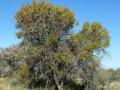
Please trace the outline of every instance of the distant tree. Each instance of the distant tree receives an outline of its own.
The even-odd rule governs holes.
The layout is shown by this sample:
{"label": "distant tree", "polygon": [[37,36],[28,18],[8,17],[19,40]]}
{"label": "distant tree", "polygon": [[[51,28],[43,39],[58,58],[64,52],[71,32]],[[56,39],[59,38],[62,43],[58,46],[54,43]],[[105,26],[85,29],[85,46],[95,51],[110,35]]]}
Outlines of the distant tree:
{"label": "distant tree", "polygon": [[5,72],[8,73],[9,75],[13,75],[11,74],[13,73],[18,69],[19,65],[19,61],[22,61],[20,60],[21,58],[22,53],[21,55],[21,49],[19,45],[13,45],[13,46],[6,48],[0,50],[0,62],[3,66],[4,63],[6,65],[3,67],[4,71],[7,67],[9,70],[6,70],[10,72]]}
{"label": "distant tree", "polygon": [[109,76],[107,76],[108,78],[107,79],[109,83],[116,81],[120,81],[120,69],[119,68],[115,70],[111,68],[106,70],[106,74]]}

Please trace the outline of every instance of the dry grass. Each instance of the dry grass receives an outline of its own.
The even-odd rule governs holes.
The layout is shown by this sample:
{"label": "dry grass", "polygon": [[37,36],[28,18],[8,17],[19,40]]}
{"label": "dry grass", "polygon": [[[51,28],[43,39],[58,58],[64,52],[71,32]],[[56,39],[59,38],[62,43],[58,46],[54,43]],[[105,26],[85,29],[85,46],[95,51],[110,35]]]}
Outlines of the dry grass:
{"label": "dry grass", "polygon": [[[0,90],[29,90],[25,88],[25,85],[19,83],[15,84],[14,79],[8,78],[0,78]],[[48,89],[44,88],[40,88],[34,89],[28,89],[31,90],[54,90],[54,87]]]}
{"label": "dry grass", "polygon": [[[21,84],[16,84],[16,85],[14,85],[11,83],[13,80],[9,78],[0,78],[0,90],[27,90],[27,89],[25,89],[24,85]],[[113,83],[108,84],[104,87],[104,90],[120,90],[120,82],[112,82]],[[52,89],[40,89],[40,88],[39,89],[36,89],[36,90],[53,90],[53,88]],[[101,90],[101,89],[98,89],[98,90]],[[34,89],[35,90],[35,89]]]}
{"label": "dry grass", "polygon": [[120,90],[120,82],[113,82],[105,86],[105,90]]}
{"label": "dry grass", "polygon": [[11,79],[7,78],[0,78],[0,90],[28,90],[26,89],[25,89],[23,85],[12,85],[11,83]]}

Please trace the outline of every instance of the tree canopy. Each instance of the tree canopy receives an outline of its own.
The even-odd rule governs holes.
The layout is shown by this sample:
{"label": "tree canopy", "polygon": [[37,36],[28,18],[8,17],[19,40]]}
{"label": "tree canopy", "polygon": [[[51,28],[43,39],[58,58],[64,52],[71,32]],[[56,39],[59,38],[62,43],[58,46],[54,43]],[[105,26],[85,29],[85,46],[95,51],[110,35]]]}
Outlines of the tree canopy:
{"label": "tree canopy", "polygon": [[[99,65],[99,61],[96,54],[95,53],[100,54],[100,51],[103,51],[109,46],[110,40],[109,34],[106,28],[103,27],[100,23],[96,22],[94,22],[91,24],[88,22],[85,23],[79,33],[71,33],[71,29],[72,29],[75,23],[75,17],[73,13],[70,9],[59,6],[54,5],[50,3],[47,3],[43,1],[39,3],[38,3],[33,0],[34,1],[30,4],[23,5],[20,9],[16,14],[16,18],[17,26],[20,30],[17,34],[18,38],[22,38],[22,44],[26,49],[26,60],[25,62],[27,63],[29,72],[35,72],[31,74],[30,75],[29,79],[32,84],[36,76],[37,78],[38,82],[41,76],[43,79],[42,75],[44,75],[44,79],[48,81],[50,80],[54,82],[58,89],[61,90],[65,84],[65,82],[70,80],[75,83],[77,82],[76,80],[80,79],[84,79],[84,83],[89,82],[91,75],[93,80],[94,78],[92,75],[93,73]],[[90,76],[86,75],[90,72]],[[86,70],[89,69],[88,71]]]}
{"label": "tree canopy", "polygon": [[7,54],[15,57],[12,57],[19,60],[21,60],[20,64],[18,66],[17,73],[17,77],[22,81],[27,84],[29,88],[42,86],[47,87],[55,86],[57,90],[62,90],[66,87],[70,87],[72,89],[70,90],[75,90],[76,88],[79,90],[83,89],[83,88],[87,90],[95,90],[99,81],[99,77],[98,73],[100,69],[100,60],[99,55],[100,57],[101,53],[106,51],[110,44],[110,38],[109,33],[106,28],[102,26],[99,22],[92,22],[94,23],[85,22],[82,27],[78,33],[74,32],[72,32],[72,28],[75,26],[76,20],[74,14],[70,9],[50,3],[44,1],[36,2],[32,0],[32,3],[28,4],[24,4],[18,11],[15,16],[16,22],[16,26],[19,30],[16,34],[18,38],[22,40],[20,44],[19,45],[19,50],[20,51]]}

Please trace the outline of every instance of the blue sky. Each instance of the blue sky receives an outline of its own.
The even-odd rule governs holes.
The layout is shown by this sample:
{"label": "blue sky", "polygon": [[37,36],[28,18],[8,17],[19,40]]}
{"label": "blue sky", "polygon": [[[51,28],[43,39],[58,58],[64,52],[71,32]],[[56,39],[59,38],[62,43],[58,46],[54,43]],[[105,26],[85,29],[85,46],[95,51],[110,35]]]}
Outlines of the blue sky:
{"label": "blue sky", "polygon": [[[111,37],[111,44],[108,50],[109,51],[109,55],[102,61],[102,65],[107,68],[120,68],[120,61],[119,57],[120,53],[119,54],[120,48],[120,0],[47,0],[49,1],[53,2],[51,3],[62,5],[62,6],[70,8],[75,14],[76,17],[79,22],[80,26],[76,27],[79,28],[80,28],[85,21],[91,21],[89,22],[98,21],[109,30]],[[31,0],[2,0],[0,3],[0,47],[7,47],[13,45],[11,44],[16,44],[20,42],[21,41],[17,39],[15,35],[15,33],[17,30],[15,28],[15,20],[14,18],[15,14],[22,4],[31,2]]]}

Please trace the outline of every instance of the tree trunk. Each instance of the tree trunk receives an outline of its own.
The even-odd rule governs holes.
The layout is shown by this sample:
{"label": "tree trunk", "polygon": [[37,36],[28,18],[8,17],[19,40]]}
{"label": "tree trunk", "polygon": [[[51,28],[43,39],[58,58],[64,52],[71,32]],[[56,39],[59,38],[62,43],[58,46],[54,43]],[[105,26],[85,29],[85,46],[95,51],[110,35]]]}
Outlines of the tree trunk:
{"label": "tree trunk", "polygon": [[58,87],[58,90],[63,90],[63,83],[62,83],[56,87]]}
{"label": "tree trunk", "polygon": [[63,90],[63,83],[59,83],[59,81],[56,75],[54,73],[54,80],[58,90]]}

